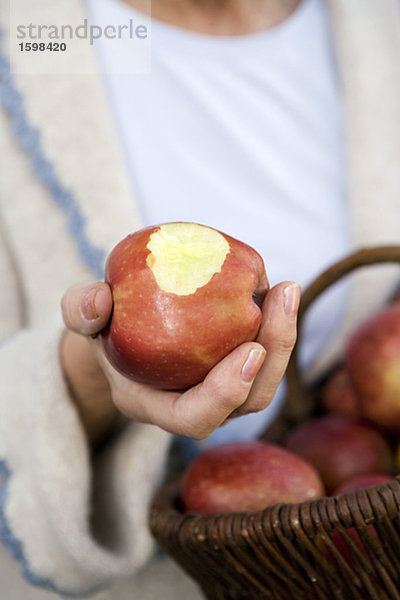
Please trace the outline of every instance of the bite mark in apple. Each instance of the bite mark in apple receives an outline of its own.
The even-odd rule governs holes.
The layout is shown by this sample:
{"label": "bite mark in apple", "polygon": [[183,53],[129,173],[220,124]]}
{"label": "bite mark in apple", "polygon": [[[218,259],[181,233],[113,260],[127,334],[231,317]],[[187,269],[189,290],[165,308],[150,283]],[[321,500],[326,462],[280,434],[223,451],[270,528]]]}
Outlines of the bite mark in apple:
{"label": "bite mark in apple", "polygon": [[195,293],[197,289],[206,285],[215,273],[219,273],[230,249],[228,241],[216,230],[193,223],[168,223],[160,226],[151,236],[147,248],[151,251],[147,257],[146,262],[153,273],[158,285],[163,291],[180,295],[189,295]]}

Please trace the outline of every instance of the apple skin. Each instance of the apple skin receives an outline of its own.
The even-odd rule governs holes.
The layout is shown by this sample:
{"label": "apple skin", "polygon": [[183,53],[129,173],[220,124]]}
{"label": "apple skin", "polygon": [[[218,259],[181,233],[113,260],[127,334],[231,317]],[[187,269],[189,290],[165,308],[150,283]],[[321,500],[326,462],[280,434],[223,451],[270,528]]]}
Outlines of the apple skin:
{"label": "apple skin", "polygon": [[233,442],[220,445],[207,450],[200,454],[189,464],[182,478],[181,497],[185,510],[207,514],[222,512],[249,511],[260,510],[278,503],[294,503],[310,500],[324,496],[325,490],[320,478],[315,469],[300,457],[278,446],[260,441]]}
{"label": "apple skin", "polygon": [[212,367],[236,347],[244,342],[252,341],[256,338],[262,319],[261,308],[252,297],[257,297],[260,305],[268,289],[268,282],[262,258],[255,250],[246,244],[220,232],[231,247],[219,272],[215,273],[207,284],[200,287],[193,294],[179,295],[161,290],[146,260],[150,252],[147,246],[151,236],[161,226],[151,226],[127,236],[112,251],[107,259],[105,280],[111,287],[114,305],[110,323],[101,333],[104,351],[111,364],[124,375],[139,382],[163,389],[180,390],[190,387],[202,381]]}
{"label": "apple skin", "polygon": [[286,437],[284,442],[284,446],[308,460],[318,471],[329,494],[345,481],[360,475],[371,473],[388,473],[392,465],[392,452],[384,436],[371,425],[345,415],[330,414],[313,419],[292,429]]}
{"label": "apple skin", "polygon": [[333,491],[332,495],[334,496],[352,491],[359,489],[371,487],[388,483],[394,479],[389,474],[375,473],[370,473],[365,475],[361,475],[351,479],[345,482]]}
{"label": "apple skin", "polygon": [[344,367],[340,367],[332,373],[322,387],[320,394],[322,404],[326,412],[331,413],[348,415],[352,417],[359,417],[358,399],[346,369]]}
{"label": "apple skin", "polygon": [[395,304],[376,313],[360,325],[349,338],[346,349],[346,367],[358,398],[360,413],[363,417],[379,425],[394,431],[400,432],[400,304]]}

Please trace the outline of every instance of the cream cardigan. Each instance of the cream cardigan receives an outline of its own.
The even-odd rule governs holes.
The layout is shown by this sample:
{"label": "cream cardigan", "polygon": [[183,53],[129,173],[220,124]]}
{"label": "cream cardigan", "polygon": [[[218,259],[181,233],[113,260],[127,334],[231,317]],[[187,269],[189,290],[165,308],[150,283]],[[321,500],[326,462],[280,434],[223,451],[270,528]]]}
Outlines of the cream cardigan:
{"label": "cream cardigan", "polygon": [[[63,291],[76,281],[101,277],[104,256],[119,239],[141,225],[100,76],[9,76],[3,60],[1,64],[3,108],[0,112],[0,284],[0,336],[3,340],[0,349],[0,471],[2,478],[0,496],[0,532],[7,548],[30,582],[74,595],[137,573],[149,562],[154,548],[147,527],[147,506],[161,479],[171,436],[156,427],[132,423],[107,450],[94,470],[91,464],[86,439],[66,389],[58,359],[59,340],[63,329],[58,308]],[[345,102],[348,138],[348,182],[354,246],[400,242],[400,3],[396,0],[330,0]],[[312,375],[327,367],[340,353],[348,328],[383,303],[398,277],[398,266],[365,269],[354,276],[350,304],[343,328],[312,370]],[[194,587],[170,564],[162,560],[158,570],[141,573],[133,583],[124,583],[96,595],[97,599],[198,597]],[[6,569],[10,579],[1,577],[3,589],[22,590],[19,598],[42,598],[41,592],[22,583],[16,567],[0,552],[0,569]],[[99,490],[95,504],[105,531],[113,533],[101,544],[90,528],[91,483]],[[57,0],[57,13],[85,18],[82,0]],[[2,18],[2,54],[7,50],[8,20]],[[55,0],[35,0],[35,10],[50,10]],[[82,59],[95,68],[95,56],[89,44]],[[0,15],[5,15],[8,1],[0,0]],[[22,106],[13,86],[22,94]]]}

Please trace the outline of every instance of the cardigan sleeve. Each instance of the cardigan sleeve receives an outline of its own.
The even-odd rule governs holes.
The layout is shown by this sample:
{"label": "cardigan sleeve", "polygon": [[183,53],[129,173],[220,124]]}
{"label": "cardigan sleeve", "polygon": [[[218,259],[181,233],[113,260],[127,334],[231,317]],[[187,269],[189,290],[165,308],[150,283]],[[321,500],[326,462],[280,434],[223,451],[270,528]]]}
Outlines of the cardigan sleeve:
{"label": "cardigan sleeve", "polygon": [[3,233],[0,219],[0,280],[1,284],[0,303],[0,343],[22,326],[24,319],[24,315],[23,296],[17,270],[15,267],[12,255],[9,250],[5,235]]}
{"label": "cardigan sleeve", "polygon": [[[86,594],[121,577],[132,576],[149,560],[153,550],[153,542],[147,526],[147,509],[152,496],[162,477],[171,436],[157,427],[132,422],[105,449],[95,465],[91,459],[89,446],[77,412],[69,396],[59,358],[59,347],[64,328],[59,311],[33,327],[23,327],[22,296],[13,262],[3,241],[0,245],[0,273],[2,285],[0,320],[1,341],[0,346],[0,536],[9,553],[20,563],[22,573],[31,583],[68,595]],[[101,534],[96,529],[91,516],[95,507],[96,523],[102,523]]]}

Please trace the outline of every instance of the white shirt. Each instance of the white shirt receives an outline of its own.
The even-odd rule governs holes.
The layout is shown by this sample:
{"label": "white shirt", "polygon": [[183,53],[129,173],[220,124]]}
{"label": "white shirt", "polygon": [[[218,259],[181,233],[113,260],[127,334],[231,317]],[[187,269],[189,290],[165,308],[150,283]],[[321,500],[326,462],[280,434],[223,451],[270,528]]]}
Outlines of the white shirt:
{"label": "white shirt", "polygon": [[[343,120],[340,93],[327,10],[322,0],[304,0],[290,17],[273,29],[251,35],[223,37],[192,33],[148,18],[117,0],[88,0],[92,22],[118,24],[134,17],[135,23],[147,24],[151,37],[152,63],[150,74],[118,75],[120,51],[129,56],[129,40],[119,42],[103,38],[96,45],[118,131],[132,177],[133,184],[145,225],[171,221],[192,221],[210,225],[250,244],[262,254],[271,286],[283,280],[295,280],[304,287],[322,270],[346,254],[350,246],[347,218]],[[345,282],[322,298],[311,314],[306,326],[301,352],[303,363],[309,363],[334,332],[345,305],[347,288]],[[279,407],[283,391],[282,385],[271,407],[262,413],[243,417],[219,429],[203,444],[257,436]]]}

